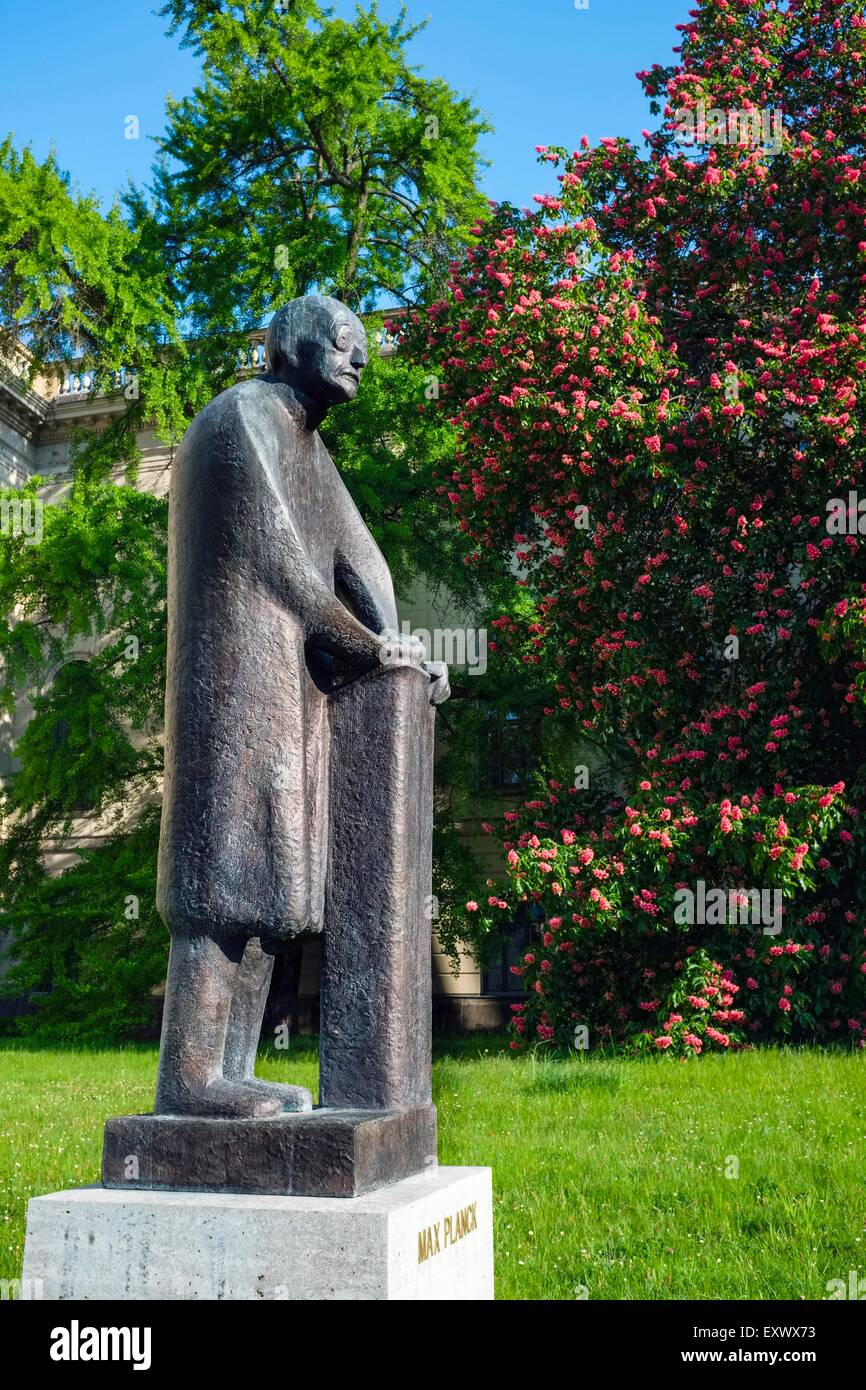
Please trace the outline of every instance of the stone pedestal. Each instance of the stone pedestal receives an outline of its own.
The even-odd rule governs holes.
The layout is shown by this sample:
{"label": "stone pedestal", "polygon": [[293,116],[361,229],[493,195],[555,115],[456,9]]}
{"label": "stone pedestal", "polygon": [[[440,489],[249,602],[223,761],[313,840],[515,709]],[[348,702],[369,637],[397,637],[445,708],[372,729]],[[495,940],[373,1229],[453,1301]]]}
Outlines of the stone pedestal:
{"label": "stone pedestal", "polygon": [[489,1168],[435,1168],[364,1196],[345,1199],[83,1188],[37,1197],[29,1202],[23,1279],[41,1280],[46,1300],[490,1300],[493,1296],[492,1202]]}
{"label": "stone pedestal", "polygon": [[434,713],[428,675],[415,667],[385,666],[334,692],[329,712],[331,744],[331,840],[326,889],[321,1015],[320,1108],[263,1119],[206,1118],[190,1114],[159,1113],[111,1118],[105,1128],[102,1174],[105,1187],[353,1198],[425,1170],[437,1161],[435,1109],[431,1098],[431,864]]}
{"label": "stone pedestal", "polygon": [[147,1114],[108,1119],[105,1129],[102,1170],[103,1186],[124,1189],[207,1191],[343,1198],[356,1197],[436,1165],[436,1111],[432,1104],[403,1111],[332,1111],[324,1109],[258,1120],[238,1120]]}

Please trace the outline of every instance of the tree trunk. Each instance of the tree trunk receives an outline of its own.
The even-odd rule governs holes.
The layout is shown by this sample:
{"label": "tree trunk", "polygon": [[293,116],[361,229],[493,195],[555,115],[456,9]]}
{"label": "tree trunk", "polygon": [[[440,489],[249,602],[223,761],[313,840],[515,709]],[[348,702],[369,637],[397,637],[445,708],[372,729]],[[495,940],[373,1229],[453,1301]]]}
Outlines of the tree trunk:
{"label": "tree trunk", "polygon": [[340,295],[336,296],[342,299],[347,298],[351,284],[355,277],[360,251],[363,243],[365,232],[365,216],[369,198],[369,189],[362,184],[359,193],[356,218],[348,238],[346,263]]}

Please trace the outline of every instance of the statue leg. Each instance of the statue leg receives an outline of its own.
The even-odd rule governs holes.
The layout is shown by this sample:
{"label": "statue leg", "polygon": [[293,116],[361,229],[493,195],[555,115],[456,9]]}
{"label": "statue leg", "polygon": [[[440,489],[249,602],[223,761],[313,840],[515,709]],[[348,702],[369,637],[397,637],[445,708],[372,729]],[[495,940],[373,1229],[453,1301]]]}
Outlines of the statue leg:
{"label": "statue leg", "polygon": [[245,944],[243,937],[221,942],[205,935],[195,937],[173,936],[169,963],[156,1094],[156,1113],[244,1118],[265,1117],[279,1113],[284,1107],[276,1097],[263,1096],[253,1084],[224,1077],[223,1063],[232,999]]}
{"label": "statue leg", "polygon": [[237,971],[228,1024],[224,1054],[223,1074],[226,1079],[245,1083],[256,1090],[263,1100],[273,1099],[281,1111],[307,1111],[312,1109],[312,1094],[304,1087],[261,1080],[255,1077],[254,1068],[267,996],[274,965],[274,955],[255,938],[246,942],[242,961]]}

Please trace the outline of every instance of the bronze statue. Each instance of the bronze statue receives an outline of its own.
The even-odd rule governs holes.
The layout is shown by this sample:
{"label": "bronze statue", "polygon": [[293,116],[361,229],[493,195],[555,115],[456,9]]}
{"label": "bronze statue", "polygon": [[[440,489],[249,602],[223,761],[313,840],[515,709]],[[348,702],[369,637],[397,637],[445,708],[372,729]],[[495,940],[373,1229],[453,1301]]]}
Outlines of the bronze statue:
{"label": "bronze statue", "polygon": [[[316,295],[293,301],[278,312],[267,333],[270,373],[236,385],[212,401],[191,424],[174,461],[170,497],[166,764],[157,903],[172,936],[156,1100],[156,1114],[260,1119],[312,1107],[307,1089],[256,1080],[254,1064],[276,943],[325,931],[330,847],[343,802],[349,837],[364,805],[349,810],[365,769],[344,770],[356,758],[357,732],[345,746],[341,766],[332,766],[338,705],[355,681],[371,682],[371,701],[394,680],[396,609],[390,573],[317,432],[328,407],[354,399],[369,354],[364,326],[341,302]],[[405,1012],[406,1036],[411,1036],[413,1008],[428,1036],[427,1078],[393,1081],[403,1062],[382,1063],[381,1104],[429,1098],[429,980],[426,1002],[383,997],[377,1008]],[[426,760],[433,732],[395,717],[369,750],[368,761],[394,755],[396,768],[414,739]],[[410,639],[397,652],[397,665],[424,674],[434,704],[448,696],[447,670]],[[421,861],[428,852],[430,806],[423,806],[416,832]],[[334,1010],[334,1038],[340,1034],[341,985],[331,971],[328,989]],[[350,929],[358,972],[365,970],[365,928]],[[375,1056],[337,1065],[345,1084],[346,1068],[376,1068]],[[351,895],[340,904],[338,932],[352,911]],[[331,954],[346,968],[345,939]],[[323,1050],[328,1040],[328,1019],[322,1016]],[[423,1074],[423,1054],[410,1063]]]}

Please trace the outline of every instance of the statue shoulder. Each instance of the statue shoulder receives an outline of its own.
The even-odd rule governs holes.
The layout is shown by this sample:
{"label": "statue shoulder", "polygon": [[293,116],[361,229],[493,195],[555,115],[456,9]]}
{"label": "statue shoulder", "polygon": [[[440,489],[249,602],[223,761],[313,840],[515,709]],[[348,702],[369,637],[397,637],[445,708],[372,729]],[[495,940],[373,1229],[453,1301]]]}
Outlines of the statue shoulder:
{"label": "statue shoulder", "polygon": [[294,428],[300,428],[301,418],[298,404],[290,390],[281,383],[263,378],[255,378],[234,385],[216,397],[207,409],[213,408],[220,423],[233,424],[257,435],[272,434],[275,440]]}
{"label": "statue shoulder", "polygon": [[237,455],[231,445],[246,444],[255,453],[264,457],[275,456],[280,446],[298,425],[296,401],[280,384],[256,378],[239,383],[221,392],[202,409],[189,426],[181,446],[177,462],[183,456],[188,460],[203,453],[207,455],[211,469],[218,459]]}

